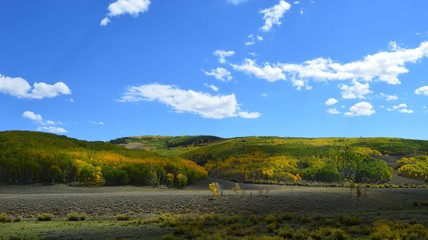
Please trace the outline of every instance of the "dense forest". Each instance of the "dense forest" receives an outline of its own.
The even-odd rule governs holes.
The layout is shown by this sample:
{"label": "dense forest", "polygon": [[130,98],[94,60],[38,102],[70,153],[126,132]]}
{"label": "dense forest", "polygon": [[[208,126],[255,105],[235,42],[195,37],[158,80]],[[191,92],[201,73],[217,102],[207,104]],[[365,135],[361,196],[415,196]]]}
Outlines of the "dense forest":
{"label": "dense forest", "polygon": [[110,143],[100,142],[89,142],[46,133],[21,131],[0,132],[0,182],[5,183],[30,184],[38,182],[43,183],[56,183],[60,182],[67,183],[77,182],[81,184],[94,186],[101,185],[123,185],[127,184],[148,185],[166,185],[182,187],[195,182],[207,176],[206,170],[193,162],[179,157],[168,157],[143,150],[130,150]]}
{"label": "dense forest", "polygon": [[[381,183],[390,179],[393,169],[383,161],[376,158],[378,156],[422,156],[428,154],[428,141],[393,138],[288,138],[272,137],[247,137],[224,139],[212,136],[184,136],[176,137],[143,136],[123,138],[119,139],[122,145],[130,147],[148,149],[163,155],[178,156],[192,160],[206,168],[211,177],[225,178],[240,181],[258,182],[262,181],[281,182],[292,182],[301,180],[327,182],[350,182]],[[413,160],[405,166],[395,166],[398,170],[400,175],[411,178],[423,180],[421,171],[427,175],[427,169],[420,168],[420,160],[416,166]],[[418,169],[419,173],[408,174],[403,172],[409,168]]]}
{"label": "dense forest", "polygon": [[[46,133],[23,131],[0,131],[0,182],[18,184],[45,183],[76,183],[93,186],[106,185],[124,185],[128,184],[157,186],[162,185],[181,187],[194,183],[207,176],[249,182],[261,182],[290,183],[298,181],[380,183],[387,181],[391,178],[394,169],[399,175],[428,182],[428,141],[387,138],[315,138],[244,137],[226,139],[213,136],[183,136],[175,137],[151,136],[131,137],[116,139],[109,142],[89,142]],[[388,166],[385,161],[380,160],[376,157],[389,155],[402,156],[395,166]]]}

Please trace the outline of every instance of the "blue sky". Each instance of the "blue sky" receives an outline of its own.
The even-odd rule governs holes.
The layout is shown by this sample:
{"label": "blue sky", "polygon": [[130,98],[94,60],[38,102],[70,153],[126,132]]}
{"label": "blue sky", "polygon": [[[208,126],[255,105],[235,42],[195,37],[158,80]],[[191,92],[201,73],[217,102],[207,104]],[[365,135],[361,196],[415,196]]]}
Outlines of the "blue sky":
{"label": "blue sky", "polygon": [[109,140],[117,137],[143,135],[196,135],[207,134],[227,137],[261,135],[266,136],[318,137],[393,137],[428,139],[428,14],[428,1],[352,0],[345,1],[325,0],[286,1],[282,0],[196,0],[175,1],[155,0],[58,0],[2,0],[0,6],[0,130],[29,130],[50,132],[88,140]]}

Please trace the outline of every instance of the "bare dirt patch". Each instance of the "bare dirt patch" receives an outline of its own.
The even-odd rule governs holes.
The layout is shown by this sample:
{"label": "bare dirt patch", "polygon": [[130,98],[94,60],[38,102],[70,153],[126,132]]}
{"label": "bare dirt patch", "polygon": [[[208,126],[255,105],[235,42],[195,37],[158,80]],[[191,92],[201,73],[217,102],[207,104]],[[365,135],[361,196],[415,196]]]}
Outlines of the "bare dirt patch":
{"label": "bare dirt patch", "polygon": [[213,198],[207,187],[203,188],[203,183],[183,189],[165,189],[129,186],[119,187],[83,188],[69,187],[65,185],[45,186],[0,186],[0,211],[25,218],[32,218],[39,213],[46,212],[62,218],[71,211],[85,212],[92,218],[112,218],[119,213],[123,213],[133,217],[143,217],[163,213],[191,213],[195,214],[206,213],[234,213],[238,214],[247,213],[253,213],[262,214],[274,211],[285,212],[318,213],[343,213],[367,211],[377,212],[406,210],[413,209],[413,201],[428,201],[428,189],[400,189],[363,189],[362,197],[357,197],[355,191],[345,188],[300,187],[245,184],[241,184],[242,191],[239,195],[229,190],[234,183],[230,182],[222,182],[226,189],[221,198]]}

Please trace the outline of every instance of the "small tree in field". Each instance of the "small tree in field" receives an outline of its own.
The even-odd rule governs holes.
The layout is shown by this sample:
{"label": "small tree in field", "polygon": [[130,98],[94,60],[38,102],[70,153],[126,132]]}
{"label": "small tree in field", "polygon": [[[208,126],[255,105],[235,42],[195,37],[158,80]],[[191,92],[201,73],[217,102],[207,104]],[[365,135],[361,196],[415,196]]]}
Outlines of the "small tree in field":
{"label": "small tree in field", "polygon": [[234,187],[232,187],[232,191],[237,194],[241,193],[241,188],[239,184],[240,183],[235,183]]}
{"label": "small tree in field", "polygon": [[212,193],[214,197],[219,197],[219,194],[221,190],[220,184],[216,182],[213,182],[209,184],[209,188]]}

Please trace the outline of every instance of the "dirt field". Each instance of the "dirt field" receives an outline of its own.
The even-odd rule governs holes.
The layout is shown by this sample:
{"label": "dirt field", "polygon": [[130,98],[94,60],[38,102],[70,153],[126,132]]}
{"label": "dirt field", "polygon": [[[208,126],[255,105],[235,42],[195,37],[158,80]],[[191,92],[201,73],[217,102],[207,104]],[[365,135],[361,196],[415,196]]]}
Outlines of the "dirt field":
{"label": "dirt field", "polygon": [[349,188],[335,188],[278,186],[241,184],[243,191],[239,194],[234,193],[230,190],[233,183],[225,181],[221,182],[225,189],[221,198],[213,198],[208,189],[208,180],[184,189],[164,189],[132,186],[91,188],[71,187],[65,185],[45,186],[0,186],[0,213],[3,212],[24,218],[33,218],[36,214],[45,212],[53,214],[57,217],[63,217],[71,211],[80,211],[85,212],[92,218],[112,218],[119,213],[123,213],[133,217],[143,217],[163,213],[191,213],[195,214],[204,213],[252,213],[263,214],[273,212],[285,212],[333,214],[366,212],[383,213],[402,211],[410,212],[414,211],[416,215],[424,214],[427,219],[427,208],[415,208],[412,204],[416,201],[428,201],[428,189],[400,189],[363,189],[362,197],[357,197],[355,191],[351,192]]}

